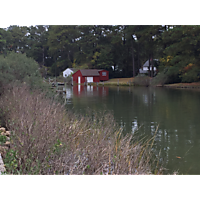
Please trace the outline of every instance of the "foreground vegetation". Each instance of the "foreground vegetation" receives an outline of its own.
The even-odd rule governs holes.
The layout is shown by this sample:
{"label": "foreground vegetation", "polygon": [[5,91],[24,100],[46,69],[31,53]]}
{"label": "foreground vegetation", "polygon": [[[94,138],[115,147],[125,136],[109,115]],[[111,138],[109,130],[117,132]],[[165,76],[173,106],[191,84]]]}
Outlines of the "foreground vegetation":
{"label": "foreground vegetation", "polygon": [[11,143],[7,154],[3,156],[6,169],[6,173],[11,174],[142,174],[161,173],[160,168],[155,168],[157,163],[154,162],[151,151],[153,143],[153,138],[141,143],[137,139],[130,136],[122,137],[120,128],[116,126],[112,116],[108,114],[102,114],[100,119],[96,116],[90,117],[76,116],[70,112],[66,112],[64,106],[54,102],[47,98],[42,94],[37,92],[30,92],[29,88],[24,85],[19,87],[14,85],[4,95],[0,101],[2,123],[11,133],[10,139]]}

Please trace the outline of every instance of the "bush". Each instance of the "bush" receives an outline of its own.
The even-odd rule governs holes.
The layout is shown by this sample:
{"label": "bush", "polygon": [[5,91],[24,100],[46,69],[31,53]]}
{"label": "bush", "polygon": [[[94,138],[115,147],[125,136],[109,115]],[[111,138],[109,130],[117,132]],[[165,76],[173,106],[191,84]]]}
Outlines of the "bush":
{"label": "bush", "polygon": [[200,69],[198,67],[194,67],[192,68],[181,75],[181,82],[191,83],[192,82],[196,82],[200,80]]}
{"label": "bush", "polygon": [[26,57],[26,55],[24,54],[11,52],[11,53],[7,55],[7,57],[2,56],[4,55],[0,55],[0,90],[6,85],[12,82],[16,81],[21,82],[19,83],[25,82],[31,86],[32,87],[39,87],[39,85],[42,85],[42,79],[41,75],[39,71],[39,66],[37,62],[30,58]]}
{"label": "bush", "polygon": [[155,86],[158,85],[162,85],[163,87],[164,83],[165,85],[168,80],[168,78],[167,74],[163,73],[165,72],[161,72],[157,74],[157,76],[152,79],[151,84],[151,85]]}
{"label": "bush", "polygon": [[133,81],[134,85],[139,86],[149,86],[150,84],[151,78],[145,75],[140,75],[139,73],[139,75],[135,77]]}
{"label": "bush", "polygon": [[159,72],[157,76],[152,79],[151,84],[152,85],[161,85],[163,86],[165,84],[169,84],[181,82],[180,70],[179,72],[178,68],[174,67],[166,67],[162,69],[164,70],[160,72]]}
{"label": "bush", "polygon": [[56,76],[56,81],[59,82],[67,82],[67,76],[65,79],[65,76],[64,78],[62,74],[60,75],[57,77]]}

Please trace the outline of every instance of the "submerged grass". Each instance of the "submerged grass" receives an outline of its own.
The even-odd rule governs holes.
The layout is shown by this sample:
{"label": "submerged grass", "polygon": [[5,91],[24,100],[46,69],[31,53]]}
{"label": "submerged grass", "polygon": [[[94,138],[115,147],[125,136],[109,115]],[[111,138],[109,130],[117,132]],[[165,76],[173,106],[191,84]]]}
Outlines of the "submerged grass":
{"label": "submerged grass", "polygon": [[152,148],[154,137],[143,142],[132,136],[121,136],[122,131],[115,123],[112,115],[102,113],[101,118],[94,114],[93,118],[86,116],[77,116],[71,112],[66,110],[64,105],[46,98],[44,94],[34,91],[30,92],[27,85],[11,87],[4,94],[0,100],[1,117],[6,128],[11,131],[11,141],[10,148],[7,153],[3,156],[7,174],[150,174],[154,173],[158,174],[162,173],[162,169],[153,155]]}

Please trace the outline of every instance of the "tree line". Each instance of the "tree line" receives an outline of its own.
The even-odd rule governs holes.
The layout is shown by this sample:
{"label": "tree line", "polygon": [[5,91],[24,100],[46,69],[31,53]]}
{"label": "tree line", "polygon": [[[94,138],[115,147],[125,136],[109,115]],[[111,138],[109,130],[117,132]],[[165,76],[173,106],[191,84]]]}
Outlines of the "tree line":
{"label": "tree line", "polygon": [[[133,77],[137,75],[141,67],[147,60],[154,65],[157,63],[151,62],[155,59],[159,59],[159,66],[157,66],[159,70],[160,76],[166,83],[177,82],[187,82],[198,81],[200,77],[200,61],[199,56],[200,52],[200,26],[168,25],[52,25],[48,26],[40,25],[27,27],[25,26],[11,26],[6,29],[0,29],[0,54],[5,56],[11,51],[25,53],[27,57],[33,58],[41,67],[43,75],[58,76],[64,70],[69,67],[90,68],[100,68],[109,70],[111,77]],[[154,72],[149,70],[148,76],[153,76]]]}

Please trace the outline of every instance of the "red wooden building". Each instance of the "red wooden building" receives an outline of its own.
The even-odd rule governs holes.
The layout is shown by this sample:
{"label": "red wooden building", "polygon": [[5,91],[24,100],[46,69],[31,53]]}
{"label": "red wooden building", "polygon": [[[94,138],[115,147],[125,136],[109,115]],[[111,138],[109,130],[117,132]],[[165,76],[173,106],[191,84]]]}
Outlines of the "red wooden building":
{"label": "red wooden building", "polygon": [[105,81],[109,80],[109,72],[107,70],[91,69],[83,69],[79,70],[72,75],[73,79],[73,82],[79,84],[95,82]]}

